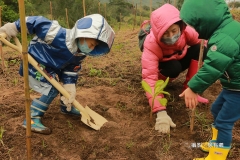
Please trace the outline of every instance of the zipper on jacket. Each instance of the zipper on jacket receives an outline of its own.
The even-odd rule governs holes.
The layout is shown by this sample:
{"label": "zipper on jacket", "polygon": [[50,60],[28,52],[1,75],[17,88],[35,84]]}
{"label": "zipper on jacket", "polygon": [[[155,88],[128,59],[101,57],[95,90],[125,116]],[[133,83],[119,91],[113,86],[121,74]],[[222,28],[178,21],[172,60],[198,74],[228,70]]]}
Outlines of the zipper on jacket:
{"label": "zipper on jacket", "polygon": [[230,83],[230,79],[231,80],[227,72],[225,70],[224,74],[225,72],[224,76],[228,79],[229,84]]}

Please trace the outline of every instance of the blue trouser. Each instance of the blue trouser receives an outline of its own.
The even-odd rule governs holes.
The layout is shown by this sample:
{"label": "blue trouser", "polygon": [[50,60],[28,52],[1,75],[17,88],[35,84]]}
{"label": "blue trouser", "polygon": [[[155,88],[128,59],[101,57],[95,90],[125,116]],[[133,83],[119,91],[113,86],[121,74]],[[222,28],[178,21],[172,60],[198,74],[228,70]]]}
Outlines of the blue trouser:
{"label": "blue trouser", "polygon": [[58,94],[59,92],[56,88],[52,87],[48,94],[49,95],[42,95],[39,99],[35,99],[32,101],[31,108],[31,118],[38,118],[43,117],[43,116],[45,112],[48,108],[48,107],[54,99]]}
{"label": "blue trouser", "polygon": [[49,95],[42,95],[39,99],[40,101],[44,103],[49,105],[54,99],[58,94],[59,92],[56,88],[52,87],[48,94]]}
{"label": "blue trouser", "polygon": [[218,145],[220,143],[224,145],[225,146],[230,146],[232,141],[232,130],[235,122],[239,119],[240,119],[240,92],[238,91],[232,91],[224,89],[223,89],[219,95],[214,103],[212,104],[211,111],[213,115],[214,119],[214,125],[218,131],[217,141]]}

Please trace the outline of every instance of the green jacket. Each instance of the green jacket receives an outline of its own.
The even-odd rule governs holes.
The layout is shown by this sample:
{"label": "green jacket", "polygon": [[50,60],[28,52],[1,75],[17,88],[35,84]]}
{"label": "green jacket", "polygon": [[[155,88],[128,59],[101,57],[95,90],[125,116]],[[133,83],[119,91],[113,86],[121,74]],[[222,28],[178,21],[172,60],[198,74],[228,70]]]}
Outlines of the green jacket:
{"label": "green jacket", "polygon": [[236,90],[240,90],[240,27],[240,23],[234,20],[233,20],[232,16],[229,11],[228,7],[224,0],[185,0],[180,11],[180,16],[183,21],[194,28],[199,34],[199,38],[208,40],[208,50],[206,58],[202,67],[194,77],[189,81],[188,86],[196,93],[201,93],[205,90],[218,79],[220,80],[223,88],[227,89]]}

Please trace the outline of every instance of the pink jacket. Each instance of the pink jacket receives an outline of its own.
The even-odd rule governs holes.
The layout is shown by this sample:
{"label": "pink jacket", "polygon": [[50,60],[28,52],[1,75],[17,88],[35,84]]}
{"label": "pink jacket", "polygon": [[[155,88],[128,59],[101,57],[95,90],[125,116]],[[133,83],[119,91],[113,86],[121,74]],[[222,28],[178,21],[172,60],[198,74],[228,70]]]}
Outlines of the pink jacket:
{"label": "pink jacket", "polygon": [[[152,12],[150,19],[151,27],[150,33],[147,36],[144,43],[144,49],[141,60],[142,66],[142,79],[148,83],[151,87],[153,92],[156,81],[159,80],[159,62],[169,61],[174,59],[179,60],[183,58],[186,54],[188,46],[191,46],[201,42],[198,38],[198,34],[195,30],[188,26],[181,26],[181,35],[177,42],[172,45],[167,45],[160,41],[161,38],[164,33],[170,26],[176,22],[180,21],[180,13],[178,9],[173,6],[169,4],[166,4]],[[153,108],[153,112],[157,112],[157,111],[165,109],[165,106],[163,106],[155,99]],[[146,93],[150,105],[151,107],[152,101],[152,96],[148,93]],[[171,55],[177,51],[182,51],[182,54],[177,54]],[[164,95],[160,95],[156,98],[162,98]]]}

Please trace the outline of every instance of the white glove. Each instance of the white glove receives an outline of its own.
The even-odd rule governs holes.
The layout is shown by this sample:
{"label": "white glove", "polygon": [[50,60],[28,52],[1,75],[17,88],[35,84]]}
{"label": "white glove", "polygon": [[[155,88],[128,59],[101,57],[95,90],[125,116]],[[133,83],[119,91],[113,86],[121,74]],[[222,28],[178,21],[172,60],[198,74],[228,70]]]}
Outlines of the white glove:
{"label": "white glove", "polygon": [[6,23],[5,25],[0,28],[0,35],[2,33],[6,33],[7,37],[8,42],[12,37],[16,37],[18,33],[18,31],[16,27],[15,23]]}
{"label": "white glove", "polygon": [[72,104],[75,99],[76,95],[76,89],[75,84],[65,84],[63,85],[64,89],[66,89],[70,95],[69,99],[63,96],[61,96],[61,99],[63,102],[67,107],[67,111],[71,111]]}
{"label": "white glove", "polygon": [[176,127],[176,123],[175,125],[172,120],[168,115],[166,111],[161,111],[157,113],[157,116],[155,126],[155,130],[157,130],[161,133],[170,133],[170,127]]}

